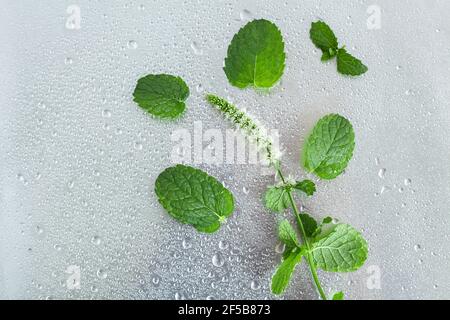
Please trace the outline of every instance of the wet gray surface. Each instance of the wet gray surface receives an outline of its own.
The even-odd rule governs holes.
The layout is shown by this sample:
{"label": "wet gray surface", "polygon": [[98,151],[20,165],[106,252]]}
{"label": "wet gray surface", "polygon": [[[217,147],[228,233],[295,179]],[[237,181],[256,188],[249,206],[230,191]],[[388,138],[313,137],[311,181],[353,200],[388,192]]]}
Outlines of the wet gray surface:
{"label": "wet gray surface", "polygon": [[[271,176],[261,174],[260,166],[252,164],[194,164],[220,179],[236,196],[236,213],[216,235],[201,235],[169,218],[157,202],[153,190],[154,180],[180,150],[170,137],[176,129],[186,129],[193,135],[195,121],[200,121],[204,131],[218,128],[224,133],[229,126],[202,98],[207,91],[226,96],[258,118],[268,128],[279,130],[285,170],[297,178],[308,177],[298,165],[300,146],[315,122],[326,113],[337,112],[349,118],[355,127],[357,143],[354,157],[345,173],[334,181],[317,181],[318,191],[313,198],[304,200],[304,205],[316,218],[332,215],[361,229],[370,246],[369,260],[358,272],[342,275],[319,273],[327,293],[343,289],[350,299],[450,298],[449,212],[450,176],[449,105],[450,1],[378,1],[375,9],[372,1],[354,1],[343,4],[336,1],[214,1],[95,1],[41,1],[37,4],[25,0],[4,2],[0,11],[0,164],[0,298],[90,298],[169,299],[242,298],[271,299],[270,279],[281,256],[275,230],[278,217],[264,210],[261,199],[266,186],[274,181]],[[287,65],[281,82],[269,95],[230,87],[221,68],[230,39],[249,20],[260,17],[272,20],[281,28],[286,43]],[[192,90],[186,115],[176,122],[162,122],[150,118],[133,103],[131,96],[137,79],[144,74],[165,72],[182,76]],[[309,24],[319,18],[331,24],[341,42],[368,65],[369,73],[353,80],[339,75],[334,62],[322,65],[319,52],[309,40]],[[294,299],[316,299],[307,267],[301,266],[283,298]],[[67,9],[73,3],[80,8],[80,30],[69,23]],[[380,25],[372,18],[378,7],[381,13]]]}

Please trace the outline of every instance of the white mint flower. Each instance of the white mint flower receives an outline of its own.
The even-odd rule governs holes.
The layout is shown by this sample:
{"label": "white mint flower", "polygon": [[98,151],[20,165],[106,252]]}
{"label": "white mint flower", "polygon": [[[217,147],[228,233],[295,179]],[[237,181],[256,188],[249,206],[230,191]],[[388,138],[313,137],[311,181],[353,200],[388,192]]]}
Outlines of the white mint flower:
{"label": "white mint flower", "polygon": [[223,113],[229,120],[235,124],[237,128],[241,129],[244,134],[249,140],[257,146],[259,152],[261,152],[266,158],[269,164],[276,166],[279,162],[281,157],[281,152],[275,148],[273,140],[267,133],[266,129],[256,121],[252,119],[249,115],[224,99],[210,94],[206,96],[207,101]]}

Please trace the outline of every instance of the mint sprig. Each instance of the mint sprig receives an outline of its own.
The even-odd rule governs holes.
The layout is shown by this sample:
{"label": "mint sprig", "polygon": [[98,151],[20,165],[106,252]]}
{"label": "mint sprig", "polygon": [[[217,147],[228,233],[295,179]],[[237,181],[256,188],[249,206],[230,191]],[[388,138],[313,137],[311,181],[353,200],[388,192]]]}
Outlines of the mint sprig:
{"label": "mint sprig", "polygon": [[[310,195],[315,191],[315,184],[310,181],[291,183],[284,177],[281,167],[281,161],[271,164],[281,181],[278,185],[269,187],[264,198],[266,207],[272,211],[281,212],[289,208],[293,210],[302,241],[298,241],[296,233],[287,220],[282,221],[279,227],[279,238],[285,245],[285,250],[280,264],[272,279],[272,292],[277,295],[283,293],[287,287],[297,264],[301,262],[303,256],[308,264],[313,280],[321,298],[327,300],[327,296],[320,283],[317,270],[321,269],[331,272],[346,272],[355,270],[362,266],[367,257],[367,244],[361,234],[347,224],[334,224],[332,218],[326,217],[319,225],[315,219],[305,212],[300,212],[294,199],[294,190],[299,189]],[[333,179],[343,172],[353,153],[354,145],[354,133],[351,125],[343,116],[333,114],[324,117],[317,123],[305,144],[303,156],[303,163],[306,169],[325,179]],[[221,111],[229,118],[228,112],[242,112],[249,118],[245,113],[234,106],[225,109],[215,104],[228,105],[222,98],[217,97],[212,100],[213,95],[208,95],[207,100]],[[339,294],[332,297],[337,299],[343,298],[343,294]],[[257,123],[252,119],[253,124]]]}
{"label": "mint sprig", "polygon": [[311,24],[310,34],[310,38],[317,48],[318,47],[322,52],[321,61],[327,61],[335,57],[337,58],[337,69],[339,73],[346,75],[357,76],[365,73],[368,69],[360,60],[354,57],[346,51],[345,47],[339,48],[338,41],[334,33],[326,23],[322,21],[318,21]]}

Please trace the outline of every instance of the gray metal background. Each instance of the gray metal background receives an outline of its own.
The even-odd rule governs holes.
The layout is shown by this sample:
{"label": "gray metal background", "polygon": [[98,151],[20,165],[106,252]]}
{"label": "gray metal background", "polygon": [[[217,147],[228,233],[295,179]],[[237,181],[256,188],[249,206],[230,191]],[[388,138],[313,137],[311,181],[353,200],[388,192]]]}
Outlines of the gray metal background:
{"label": "gray metal background", "polygon": [[[298,178],[306,176],[298,165],[299,150],[306,135],[316,121],[326,113],[337,112],[348,117],[356,128],[356,153],[345,174],[334,181],[318,181],[318,193],[303,204],[316,217],[332,215],[362,230],[370,246],[370,256],[365,266],[357,272],[343,275],[319,274],[327,291],[344,290],[349,298],[449,298],[450,280],[449,237],[450,171],[449,108],[450,2],[442,0],[388,1],[178,1],[1,1],[0,19],[0,298],[195,298],[273,298],[269,288],[271,275],[280,258],[275,231],[276,217],[265,210],[260,197],[273,178],[261,175],[257,165],[198,165],[223,181],[235,194],[237,210],[226,226],[214,235],[201,235],[171,219],[157,203],[153,190],[155,178],[170,162],[174,144],[169,137],[176,128],[193,129],[193,121],[202,121],[204,129],[230,127],[203,99],[205,91],[224,95],[244,107],[268,127],[280,130],[286,170]],[[281,83],[268,95],[230,87],[221,68],[230,39],[247,20],[262,17],[272,20],[281,28],[286,44],[287,64]],[[192,89],[186,115],[176,123],[152,120],[131,101],[136,80],[144,74],[162,72],[181,75]],[[334,62],[323,65],[309,38],[310,23],[319,17],[330,24],[343,44],[369,66],[369,73],[353,80],[339,75]],[[284,297],[294,299],[316,298],[307,269],[301,266]],[[66,8],[73,3],[81,8],[81,30],[68,30]],[[381,7],[381,30],[367,29],[368,7],[374,3]],[[81,267],[80,290],[68,290],[66,270],[71,264]],[[369,289],[366,282],[378,267],[381,275],[381,289]]]}

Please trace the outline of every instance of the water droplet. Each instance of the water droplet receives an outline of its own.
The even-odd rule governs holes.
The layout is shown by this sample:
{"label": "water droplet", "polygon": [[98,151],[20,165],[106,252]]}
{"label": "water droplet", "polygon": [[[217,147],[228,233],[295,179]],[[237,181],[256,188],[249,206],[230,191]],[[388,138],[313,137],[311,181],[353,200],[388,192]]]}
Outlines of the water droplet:
{"label": "water droplet", "polygon": [[161,279],[159,275],[155,274],[154,274],[151,279],[152,282],[154,286],[159,286],[160,282],[160,278]]}
{"label": "water droplet", "polygon": [[379,170],[378,174],[379,178],[384,178],[385,176],[386,170],[387,169],[383,168]]}
{"label": "water droplet", "polygon": [[421,248],[420,244],[416,244],[414,247],[414,249],[416,252],[420,250]]}
{"label": "water droplet", "polygon": [[245,9],[240,12],[240,20],[243,21],[249,20],[252,16],[252,14],[249,10]]}
{"label": "water droplet", "polygon": [[92,237],[91,242],[96,245],[100,245],[101,243],[101,237],[96,235]]}
{"label": "water droplet", "polygon": [[250,286],[252,290],[256,290],[260,289],[261,286],[260,285],[257,281],[253,280],[253,282],[252,280]]}
{"label": "water droplet", "polygon": [[396,70],[398,70],[398,71],[402,69],[402,66],[398,65],[396,66]]}
{"label": "water droplet", "polygon": [[191,47],[195,55],[203,55],[203,50],[199,45],[198,43],[194,41],[194,42],[191,43]]}
{"label": "water droplet", "polygon": [[73,59],[69,57],[66,57],[64,62],[66,65],[70,65],[73,64]]}
{"label": "water droplet", "polygon": [[206,298],[206,300],[215,300],[215,297],[211,295],[208,295]]}
{"label": "water droplet", "polygon": [[225,261],[220,253],[216,253],[212,258],[212,262],[215,267],[222,267],[224,265]]}
{"label": "water droplet", "polygon": [[410,180],[412,179],[406,178],[404,181],[404,185],[406,186],[410,185],[412,181]]}
{"label": "water droplet", "polygon": [[130,49],[137,49],[138,45],[136,41],[132,40],[131,40],[127,43],[127,47]]}
{"label": "water droplet", "polygon": [[249,189],[247,187],[243,187],[243,193],[245,194],[249,194]]}
{"label": "water droplet", "polygon": [[56,251],[61,251],[62,249],[62,247],[60,245],[56,244],[55,243],[54,248]]}
{"label": "water droplet", "polygon": [[134,144],[134,148],[137,150],[142,150],[143,148],[143,147],[142,143],[138,142],[135,142]]}
{"label": "water droplet", "polygon": [[403,187],[399,187],[398,191],[401,193],[403,193],[404,189]]}
{"label": "water droplet", "polygon": [[111,116],[111,111],[110,111],[107,109],[106,109],[102,111],[102,116],[106,118],[110,118]]}
{"label": "water droplet", "polygon": [[37,233],[39,234],[43,234],[44,231],[43,228],[42,228],[39,226],[37,226]]}
{"label": "water droplet", "polygon": [[276,246],[275,247],[275,252],[279,254],[283,253],[285,249],[285,244],[281,242],[278,242]]}
{"label": "water droplet", "polygon": [[203,92],[203,88],[202,84],[198,84],[196,87],[196,91],[199,93]]}
{"label": "water droplet", "polygon": [[70,181],[69,181],[67,185],[69,189],[72,189],[74,186],[74,181],[72,180]]}
{"label": "water droplet", "polygon": [[97,277],[101,279],[106,279],[107,277],[108,276],[106,271],[102,269],[98,269],[97,272]]}
{"label": "water droplet", "polygon": [[229,246],[227,242],[228,241],[222,240],[220,240],[218,244],[219,249],[224,250],[228,248]]}
{"label": "water droplet", "polygon": [[182,242],[182,245],[183,249],[189,249],[192,247],[192,243],[191,245],[190,240],[186,239],[185,238]]}
{"label": "water droplet", "polygon": [[185,300],[186,298],[184,294],[180,292],[176,292],[175,295],[175,299],[178,300]]}

